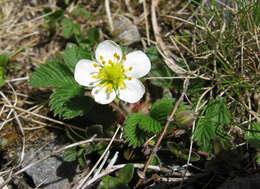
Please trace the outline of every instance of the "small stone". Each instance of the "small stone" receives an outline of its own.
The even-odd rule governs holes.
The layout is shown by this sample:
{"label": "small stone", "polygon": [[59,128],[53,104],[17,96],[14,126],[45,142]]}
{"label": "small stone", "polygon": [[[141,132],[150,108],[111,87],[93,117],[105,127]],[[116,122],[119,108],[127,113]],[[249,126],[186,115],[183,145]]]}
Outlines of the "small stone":
{"label": "small stone", "polygon": [[136,25],[133,24],[132,21],[127,18],[122,16],[119,16],[115,19],[114,24],[114,30],[111,34],[115,37],[115,41],[119,41],[120,42],[124,44],[122,45],[130,45],[141,40],[140,34],[139,31]]}

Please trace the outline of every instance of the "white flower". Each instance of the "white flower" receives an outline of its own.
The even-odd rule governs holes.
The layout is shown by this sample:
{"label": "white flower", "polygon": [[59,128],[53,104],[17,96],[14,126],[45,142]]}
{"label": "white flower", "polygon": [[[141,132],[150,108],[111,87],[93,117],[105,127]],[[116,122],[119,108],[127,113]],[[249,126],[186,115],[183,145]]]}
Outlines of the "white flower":
{"label": "white flower", "polygon": [[101,104],[107,104],[111,102],[118,96],[122,100],[130,103],[134,103],[140,100],[144,94],[145,88],[138,78],[142,77],[150,71],[151,67],[151,63],[149,59],[146,54],[141,51],[135,51],[130,53],[125,56],[122,55],[122,51],[119,45],[114,42],[110,40],[106,40],[98,45],[95,53],[97,62],[94,62],[90,60],[83,59],[79,61],[76,65],[74,75],[76,81],[81,85],[89,87],[94,87],[91,93],[94,97],[95,101]]}

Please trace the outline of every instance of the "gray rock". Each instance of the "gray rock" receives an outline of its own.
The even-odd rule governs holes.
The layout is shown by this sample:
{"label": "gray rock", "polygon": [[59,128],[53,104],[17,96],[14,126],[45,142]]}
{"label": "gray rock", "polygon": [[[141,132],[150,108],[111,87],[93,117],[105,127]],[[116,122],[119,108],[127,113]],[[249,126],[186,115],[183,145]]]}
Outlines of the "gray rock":
{"label": "gray rock", "polygon": [[136,25],[134,25],[128,18],[121,16],[119,16],[115,19],[114,24],[114,30],[111,34],[115,37],[115,41],[118,41],[124,44],[125,45],[129,45],[139,41],[141,39],[139,31]]}
{"label": "gray rock", "polygon": [[[40,188],[49,189],[53,189],[70,188],[69,185],[73,180],[73,179],[76,174],[76,172],[77,162],[64,162],[62,158],[62,153],[55,156],[49,158],[39,164],[36,165],[25,171],[31,177],[33,181],[36,186],[40,185],[42,187]],[[57,143],[56,141],[53,141],[44,148],[37,153],[35,153],[35,152],[40,149],[35,148],[31,148],[25,155],[25,161],[30,160],[28,164],[43,158],[48,155],[52,153],[53,149],[62,147],[64,144]]]}

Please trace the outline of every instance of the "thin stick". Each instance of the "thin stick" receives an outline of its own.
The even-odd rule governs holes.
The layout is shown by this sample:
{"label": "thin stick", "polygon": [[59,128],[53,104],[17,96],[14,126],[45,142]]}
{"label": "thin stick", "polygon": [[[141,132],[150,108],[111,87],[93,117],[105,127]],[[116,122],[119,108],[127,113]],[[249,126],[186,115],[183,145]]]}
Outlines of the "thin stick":
{"label": "thin stick", "polygon": [[143,0],[143,6],[145,18],[146,28],[146,33],[148,45],[150,46],[150,37],[149,30],[148,17],[146,4],[146,0]]}
{"label": "thin stick", "polygon": [[[191,157],[193,145],[194,139],[194,134],[195,128],[196,118],[193,122],[192,131],[192,133],[190,145],[188,159],[186,165],[188,165],[189,165]],[[213,87],[211,87],[207,89],[200,97],[198,101],[195,109],[195,113],[197,113],[200,109],[201,105],[200,107],[200,103],[204,96],[211,90],[212,90]],[[187,172],[188,166],[187,166],[185,170],[184,176]],[[180,187],[178,188],[181,188],[184,180],[182,180],[181,184],[180,182]]]}
{"label": "thin stick", "polygon": [[160,32],[157,20],[156,13],[156,8],[159,2],[159,0],[152,0],[151,10],[152,22],[152,23],[154,34],[156,41],[162,50],[165,55],[166,55],[166,59],[165,62],[169,68],[173,71],[178,74],[183,74],[187,72],[186,70],[177,65],[173,59],[172,60],[171,55],[174,56],[166,47],[166,46],[163,41],[160,35]]}
{"label": "thin stick", "polygon": [[[182,102],[188,88],[189,84],[189,79],[185,79],[184,84],[183,91],[180,97],[176,103],[171,114],[170,115],[168,119],[160,136],[154,148],[153,149],[152,153],[150,155],[148,160],[142,173],[140,173],[144,176],[153,157],[158,150],[158,148],[168,128],[170,124],[173,120],[173,116],[174,116],[180,103]],[[142,182],[142,180],[140,179],[137,185],[137,186],[141,184]]]}
{"label": "thin stick", "polygon": [[86,186],[86,184],[85,183],[90,176],[94,171],[105,155],[109,149],[113,142],[120,128],[120,126],[118,126],[110,142],[105,150],[99,159],[90,171],[87,176],[83,178],[79,184],[76,189],[85,188]]}
{"label": "thin stick", "polygon": [[111,32],[115,31],[114,30],[114,27],[112,18],[110,10],[109,0],[105,0],[105,6],[106,12],[108,19],[109,24]]}
{"label": "thin stick", "polygon": [[39,117],[41,118],[52,122],[58,124],[68,127],[70,127],[74,129],[80,130],[81,131],[85,131],[85,129],[82,129],[76,126],[70,124],[64,123],[64,122],[53,119],[46,116],[45,116],[32,112],[29,111],[19,107],[7,106],[8,107],[13,107],[13,108],[23,112],[25,112],[34,116]]}

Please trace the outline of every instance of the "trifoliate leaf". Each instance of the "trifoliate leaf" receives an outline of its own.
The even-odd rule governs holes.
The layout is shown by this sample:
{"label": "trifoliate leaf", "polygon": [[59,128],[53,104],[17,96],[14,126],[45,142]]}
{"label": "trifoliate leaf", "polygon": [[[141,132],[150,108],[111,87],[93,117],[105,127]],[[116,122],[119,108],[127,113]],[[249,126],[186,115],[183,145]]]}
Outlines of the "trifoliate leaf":
{"label": "trifoliate leaf", "polygon": [[161,125],[164,125],[166,122],[168,117],[172,111],[174,106],[175,100],[176,99],[170,98],[168,99],[164,98],[166,99],[161,99],[155,102],[152,107],[150,111],[150,116],[154,119],[160,122]]}
{"label": "trifoliate leaf", "polygon": [[72,46],[67,46],[64,53],[64,60],[67,66],[68,66],[72,73],[74,73],[74,70],[76,65],[79,60],[84,59],[91,59],[91,52],[90,52],[75,45],[70,45]]}
{"label": "trifoliate leaf", "polygon": [[133,178],[134,172],[134,167],[132,163],[128,164],[120,170],[120,175],[119,177],[122,182],[126,184],[130,183]]}
{"label": "trifoliate leaf", "polygon": [[60,116],[58,117],[71,118],[81,115],[82,115],[90,110],[94,104],[94,102],[92,98],[87,96],[84,96],[84,89],[83,89],[78,85],[68,85],[57,88],[56,90],[51,96],[50,104],[52,109],[54,112],[54,114]]}
{"label": "trifoliate leaf", "polygon": [[33,73],[30,79],[30,83],[32,86],[41,87],[56,87],[66,85],[75,85],[75,83],[76,83],[72,74],[68,68],[67,69],[66,65],[59,63],[61,62],[54,61],[50,61],[45,64],[41,64],[39,68]]}

